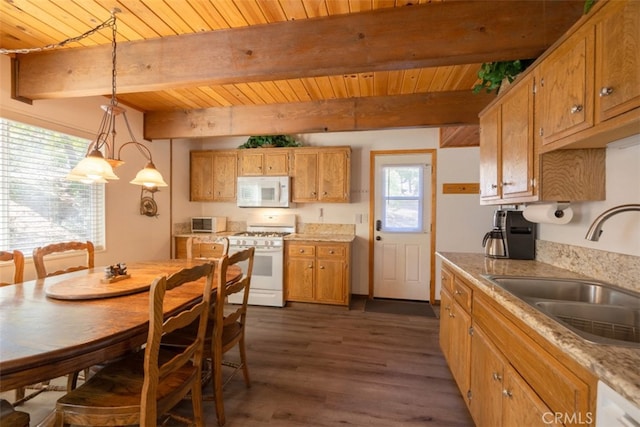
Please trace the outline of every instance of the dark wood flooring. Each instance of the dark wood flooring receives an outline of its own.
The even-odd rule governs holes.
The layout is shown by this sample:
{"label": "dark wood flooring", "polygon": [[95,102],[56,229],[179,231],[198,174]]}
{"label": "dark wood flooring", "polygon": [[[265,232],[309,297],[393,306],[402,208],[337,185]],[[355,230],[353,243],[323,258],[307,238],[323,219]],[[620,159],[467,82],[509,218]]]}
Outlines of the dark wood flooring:
{"label": "dark wood flooring", "polygon": [[[240,372],[232,378],[224,390],[227,426],[379,426],[474,426],[469,413],[449,371],[438,344],[439,319],[363,312],[356,302],[351,310],[339,307],[299,304],[284,308],[250,307],[248,314],[247,355],[253,387],[246,388]],[[216,420],[213,402],[205,402],[206,426],[216,426]],[[186,402],[181,409],[190,412],[190,405]],[[230,360],[238,353],[233,349],[229,354]]]}
{"label": "dark wood flooring", "polygon": [[[233,377],[224,389],[227,427],[294,426],[372,426],[376,427],[473,426],[469,413],[449,371],[438,344],[438,318],[364,312],[364,301],[355,299],[351,311],[341,307],[306,304],[295,304],[285,308],[275,308],[250,306],[248,314],[247,349],[252,388],[246,388],[241,373]],[[36,425],[43,414],[50,410],[61,393],[48,392],[30,401],[20,409],[32,412],[32,425]],[[205,426],[217,426],[213,401],[205,401]],[[186,401],[177,408],[176,413],[191,414],[190,402]],[[237,358],[237,352],[234,348],[228,355],[230,359]]]}

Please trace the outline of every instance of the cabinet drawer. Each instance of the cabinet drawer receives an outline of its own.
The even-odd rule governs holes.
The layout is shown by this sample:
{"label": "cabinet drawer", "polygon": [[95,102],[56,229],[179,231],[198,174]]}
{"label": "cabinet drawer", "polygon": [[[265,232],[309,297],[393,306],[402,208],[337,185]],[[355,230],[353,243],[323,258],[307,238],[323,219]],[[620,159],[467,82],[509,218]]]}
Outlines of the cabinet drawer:
{"label": "cabinet drawer", "polygon": [[290,257],[315,257],[315,245],[301,245],[297,244],[295,245],[291,245],[288,247],[287,254]]}
{"label": "cabinet drawer", "polygon": [[453,273],[443,268],[442,270],[441,268],[441,285],[442,289],[446,289],[450,294],[453,294]]}
{"label": "cabinet drawer", "polygon": [[317,245],[317,256],[320,258],[332,258],[343,259],[346,255],[346,247],[338,245],[325,246]]}
{"label": "cabinet drawer", "polygon": [[453,296],[454,300],[460,304],[467,312],[471,312],[472,296],[472,290],[460,279],[458,277],[454,277],[453,284]]}

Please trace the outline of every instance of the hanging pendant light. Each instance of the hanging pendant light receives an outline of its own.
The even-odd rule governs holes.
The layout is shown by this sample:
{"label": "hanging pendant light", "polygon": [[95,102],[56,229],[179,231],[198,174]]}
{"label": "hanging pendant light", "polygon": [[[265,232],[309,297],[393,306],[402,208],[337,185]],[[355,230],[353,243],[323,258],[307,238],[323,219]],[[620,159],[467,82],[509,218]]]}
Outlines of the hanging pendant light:
{"label": "hanging pendant light", "polygon": [[[109,104],[100,106],[104,112],[96,137],[88,146],[87,154],[66,177],[67,180],[86,183],[105,183],[109,180],[115,180],[119,179],[113,170],[125,162],[120,159],[120,153],[125,146],[134,145],[147,161],[145,168],[139,171],[135,178],[130,183],[151,188],[168,186],[160,173],[154,166],[150,150],[143,144],[137,141],[130,127],[126,114],[126,110],[119,106],[116,94],[116,29],[116,14],[121,11],[115,7],[112,12],[112,16],[109,23],[112,29],[112,92]],[[123,118],[131,141],[122,145],[116,153],[116,119],[119,115]]]}

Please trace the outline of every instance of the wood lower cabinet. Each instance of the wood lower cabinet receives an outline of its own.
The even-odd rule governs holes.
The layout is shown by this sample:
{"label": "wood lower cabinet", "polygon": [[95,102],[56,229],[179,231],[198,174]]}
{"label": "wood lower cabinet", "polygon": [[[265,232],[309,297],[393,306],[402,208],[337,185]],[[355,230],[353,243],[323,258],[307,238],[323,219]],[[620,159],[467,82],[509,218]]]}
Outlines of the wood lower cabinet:
{"label": "wood lower cabinet", "polygon": [[[597,378],[570,358],[561,350],[551,345],[517,317],[502,308],[499,303],[443,265],[442,305],[440,329],[440,341],[443,352],[462,395],[466,398],[471,414],[477,426],[509,426],[554,425],[559,422],[554,414],[564,414],[562,420],[567,425],[589,425],[593,419]],[[468,314],[464,308],[468,300],[470,309]],[[462,325],[471,327],[465,335]]]}
{"label": "wood lower cabinet", "polygon": [[349,306],[350,301],[350,243],[287,241],[285,245],[285,292],[287,301],[308,302],[343,305]]}
{"label": "wood lower cabinet", "polygon": [[237,159],[237,154],[236,150],[231,150],[227,151],[192,151],[190,155],[190,201],[235,201],[236,197]]}
{"label": "wood lower cabinet", "polygon": [[[206,245],[194,244],[192,248],[192,256],[196,258],[211,258],[220,257],[223,252],[223,245],[215,243],[214,244]],[[174,236],[175,252],[174,257],[177,259],[187,259],[187,249],[188,237],[184,236]]]}
{"label": "wood lower cabinet", "polygon": [[286,149],[270,148],[262,149],[247,149],[239,151],[239,176],[289,176],[289,156],[290,150]]}
{"label": "wood lower cabinet", "polygon": [[506,358],[493,344],[480,326],[474,325],[471,348],[473,362],[470,378],[469,408],[476,425],[497,427],[508,426],[559,425],[555,423],[554,415],[550,408],[539,398],[535,392],[509,363]]}
{"label": "wood lower cabinet", "polygon": [[446,356],[452,374],[461,392],[464,397],[469,389],[470,367],[470,355],[471,337],[470,333],[471,321],[471,301],[472,293],[470,289],[463,281],[447,272],[442,275],[443,283],[441,295],[444,309],[441,319],[440,344]]}
{"label": "wood lower cabinet", "polygon": [[292,150],[292,201],[301,203],[310,202],[343,202],[348,203],[350,198],[350,147],[329,147],[325,148],[311,147],[303,147]]}

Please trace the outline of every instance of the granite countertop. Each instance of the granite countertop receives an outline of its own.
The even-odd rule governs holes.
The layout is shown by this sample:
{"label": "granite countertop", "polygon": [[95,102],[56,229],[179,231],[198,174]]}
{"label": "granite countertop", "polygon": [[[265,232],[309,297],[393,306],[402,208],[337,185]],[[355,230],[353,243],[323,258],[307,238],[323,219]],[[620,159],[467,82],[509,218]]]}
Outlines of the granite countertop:
{"label": "granite countertop", "polygon": [[332,242],[347,243],[351,242],[355,239],[355,235],[347,234],[303,234],[293,233],[295,234],[290,234],[284,237],[284,241],[305,241],[328,242]]}
{"label": "granite countertop", "polygon": [[232,231],[221,231],[223,232],[205,233],[189,233],[191,232],[174,234],[173,237],[207,237],[205,236],[220,237],[231,236],[237,233],[238,232]]}
{"label": "granite countertop", "polygon": [[498,302],[505,308],[533,328],[551,343],[563,351],[577,362],[634,404],[640,406],[640,349],[621,346],[595,344],[588,342],[533,308],[526,303],[485,279],[482,275],[488,274],[593,279],[576,273],[536,261],[497,259],[486,258],[483,254],[441,252],[437,254],[462,277],[474,284],[480,290]]}

